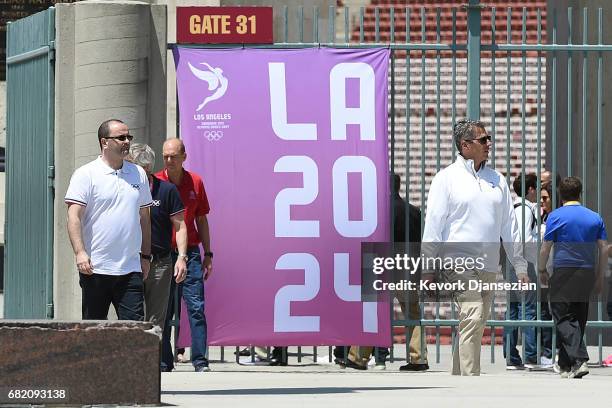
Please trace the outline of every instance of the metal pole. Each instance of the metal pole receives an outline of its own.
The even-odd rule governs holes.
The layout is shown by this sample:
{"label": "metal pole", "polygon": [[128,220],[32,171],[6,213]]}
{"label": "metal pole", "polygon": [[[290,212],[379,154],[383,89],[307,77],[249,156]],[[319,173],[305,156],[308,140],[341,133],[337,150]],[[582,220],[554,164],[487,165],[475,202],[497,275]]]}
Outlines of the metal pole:
{"label": "metal pole", "polygon": [[55,59],[54,55],[55,31],[55,7],[50,7],[47,13],[48,23],[48,41],[49,49],[47,55],[47,107],[48,111],[47,124],[47,186],[46,209],[46,249],[47,253],[46,262],[46,318],[50,319],[54,318],[53,286],[53,273],[54,219],[54,195],[55,191],[54,182],[55,175],[54,158],[54,81],[55,77],[53,68]]}
{"label": "metal pole", "polygon": [[477,120],[480,119],[480,59],[481,37],[481,6],[478,0],[469,0],[467,21],[468,31],[468,41],[467,72],[467,116],[471,119]]}

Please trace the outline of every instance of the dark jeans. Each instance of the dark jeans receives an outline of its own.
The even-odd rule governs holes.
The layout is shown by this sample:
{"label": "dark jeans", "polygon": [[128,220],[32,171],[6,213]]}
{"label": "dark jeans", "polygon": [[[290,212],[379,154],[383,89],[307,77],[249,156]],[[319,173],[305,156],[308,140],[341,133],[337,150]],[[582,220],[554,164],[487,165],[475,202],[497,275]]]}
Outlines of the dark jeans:
{"label": "dark jeans", "polygon": [[381,363],[385,363],[388,356],[389,356],[390,352],[389,353],[389,348],[383,347],[374,347],[373,352],[373,354],[375,358],[375,363],[377,364]]}
{"label": "dark jeans", "polygon": [[[187,252],[188,257],[187,264],[187,272],[186,279],[178,285],[179,300],[181,297],[185,302],[187,310],[191,332],[191,360],[194,367],[198,367],[203,365],[208,366],[207,351],[207,326],[204,311],[204,288],[202,266],[200,252],[198,247],[190,247]],[[174,314],[174,307],[175,289],[176,285],[174,277],[171,282],[170,295],[168,301],[168,310],[162,341],[162,357],[161,368],[165,370],[172,370],[174,367],[174,358],[170,342],[171,332],[171,328],[170,321]],[[180,320],[180,303],[176,312],[177,320]],[[177,254],[173,251],[172,258],[173,265],[177,259]],[[178,330],[175,335],[178,337]]]}
{"label": "dark jeans", "polygon": [[348,356],[350,346],[336,346],[335,348],[334,346],[333,354],[336,359],[340,360],[344,360],[349,357]]}
{"label": "dark jeans", "polygon": [[82,289],[82,318],[85,320],[106,320],[108,315],[110,304],[112,303],[116,311],[119,320],[127,320],[144,321],[144,286],[141,272],[133,272],[126,275],[117,276],[96,274],[88,275],[79,274],[79,283]]}
{"label": "dark jeans", "polygon": [[284,364],[288,363],[288,347],[276,346],[275,345],[271,353],[271,358],[275,360],[280,363],[284,363]]}
{"label": "dark jeans", "polygon": [[[503,347],[503,353],[507,365],[519,366],[523,364],[520,354],[517,349],[518,331],[518,327],[504,326]],[[525,363],[533,364],[537,363],[537,343],[535,327],[528,327],[524,326],[520,329],[525,335]],[[523,305],[521,296],[521,292],[508,291],[509,302],[507,306],[507,320],[523,320]],[[533,291],[524,291],[524,320],[535,320],[537,307],[537,292]],[[505,279],[510,282],[517,282],[518,278],[515,270],[513,266],[509,264],[508,273]],[[531,282],[537,282],[534,265],[530,263],[528,265],[528,277]]]}
{"label": "dark jeans", "polygon": [[[504,327],[503,348],[503,354],[507,364],[512,365],[519,366],[523,364],[520,354],[517,349],[518,331],[518,327],[512,327],[508,326]],[[525,335],[525,363],[529,363],[533,364],[537,363],[536,333],[534,327],[524,327],[520,328]],[[524,311],[524,320],[535,320],[536,314],[536,296],[532,294],[525,296]],[[510,302],[508,305],[508,311],[507,318],[510,320],[523,320],[523,306],[522,302]]]}

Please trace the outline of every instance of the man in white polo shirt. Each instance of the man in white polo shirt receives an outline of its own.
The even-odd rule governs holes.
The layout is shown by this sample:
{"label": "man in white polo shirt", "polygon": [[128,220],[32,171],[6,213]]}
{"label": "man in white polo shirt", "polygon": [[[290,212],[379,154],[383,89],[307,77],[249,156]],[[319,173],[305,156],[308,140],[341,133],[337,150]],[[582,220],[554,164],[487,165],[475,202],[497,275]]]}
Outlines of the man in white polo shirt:
{"label": "man in white polo shirt", "polygon": [[[526,262],[522,255],[521,245],[512,245],[521,241],[509,187],[503,175],[485,165],[491,144],[491,139],[481,122],[467,119],[456,122],[453,131],[453,137],[458,153],[455,162],[436,174],[431,184],[428,197],[422,250],[427,257],[434,258],[449,254],[457,263],[464,259],[466,268],[444,269],[442,276],[447,282],[456,283],[482,282],[488,284],[496,282],[497,273],[500,269],[499,256],[499,243],[501,237],[509,259],[515,268],[518,279],[522,282],[528,282]],[[462,289],[458,286],[451,294],[459,309],[458,346],[453,347],[453,375],[480,376],[480,358],[482,337],[491,306],[494,291]],[[434,279],[431,270],[426,270],[422,276],[422,282]],[[467,267],[468,257],[472,260],[472,267]]]}
{"label": "man in white polo shirt", "polygon": [[98,138],[102,154],[95,160],[77,169],[72,176],[65,200],[68,206],[68,232],[74,252],[82,290],[82,319],[106,319],[111,302],[120,320],[144,320],[143,298],[143,276],[147,276],[149,270],[151,237],[149,208],[152,202],[147,176],[143,169],[124,160],[128,153],[132,137],[127,126],[121,120],[111,119],[102,123],[98,130]]}

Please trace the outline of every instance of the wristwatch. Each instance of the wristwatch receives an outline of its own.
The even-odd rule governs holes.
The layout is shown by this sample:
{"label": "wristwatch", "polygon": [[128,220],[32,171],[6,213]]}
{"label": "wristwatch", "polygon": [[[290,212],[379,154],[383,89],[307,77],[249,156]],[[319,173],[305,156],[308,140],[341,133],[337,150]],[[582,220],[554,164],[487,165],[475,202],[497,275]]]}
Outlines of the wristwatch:
{"label": "wristwatch", "polygon": [[178,256],[178,258],[182,258],[186,261],[188,260],[188,256],[187,254],[183,254],[179,253]]}
{"label": "wristwatch", "polygon": [[213,252],[205,252],[204,255],[205,257],[209,256],[207,257],[213,258]]}
{"label": "wristwatch", "polygon": [[153,257],[154,256],[150,254],[148,255],[141,253],[140,252],[140,257],[143,259],[150,261],[152,261]]}

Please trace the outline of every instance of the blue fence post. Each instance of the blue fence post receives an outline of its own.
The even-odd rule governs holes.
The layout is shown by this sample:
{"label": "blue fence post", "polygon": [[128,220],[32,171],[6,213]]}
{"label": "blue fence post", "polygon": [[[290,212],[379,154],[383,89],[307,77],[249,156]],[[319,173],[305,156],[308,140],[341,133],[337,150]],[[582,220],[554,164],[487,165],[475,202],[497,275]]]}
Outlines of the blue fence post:
{"label": "blue fence post", "polygon": [[469,0],[469,5],[467,5],[468,13],[467,23],[468,31],[468,41],[467,48],[468,52],[467,59],[467,117],[476,120],[480,119],[480,74],[481,28],[481,6],[479,3],[480,0]]}

